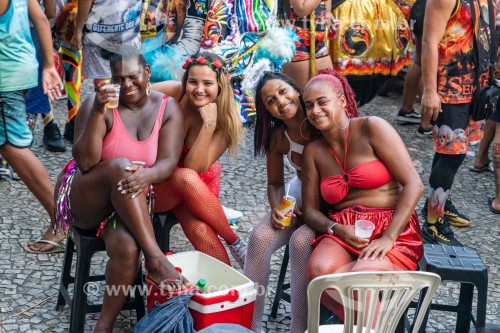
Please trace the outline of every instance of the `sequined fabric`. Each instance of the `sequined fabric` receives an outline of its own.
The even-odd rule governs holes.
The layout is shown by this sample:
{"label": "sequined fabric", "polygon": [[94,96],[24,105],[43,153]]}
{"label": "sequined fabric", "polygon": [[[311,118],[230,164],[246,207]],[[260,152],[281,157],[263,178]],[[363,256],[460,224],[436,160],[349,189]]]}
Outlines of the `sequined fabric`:
{"label": "sequined fabric", "polygon": [[58,193],[55,210],[55,216],[54,233],[62,233],[66,234],[69,226],[69,223],[73,222],[73,218],[71,214],[71,207],[69,198],[70,194],[72,181],[76,172],[79,171],[75,160],[70,160],[63,169],[62,173],[64,174]]}

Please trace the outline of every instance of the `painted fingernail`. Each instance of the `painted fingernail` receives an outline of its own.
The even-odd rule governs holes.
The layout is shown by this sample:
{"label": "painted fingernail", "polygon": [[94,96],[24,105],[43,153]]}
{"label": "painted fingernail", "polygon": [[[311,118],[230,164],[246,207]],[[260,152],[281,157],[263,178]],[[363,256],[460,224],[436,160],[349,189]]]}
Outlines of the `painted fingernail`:
{"label": "painted fingernail", "polygon": [[119,193],[124,194],[128,193],[125,191],[127,190],[123,190]]}
{"label": "painted fingernail", "polygon": [[118,191],[122,191],[123,189],[120,185],[118,188]]}
{"label": "painted fingernail", "polygon": [[138,195],[134,194],[132,195],[132,199],[133,199]]}

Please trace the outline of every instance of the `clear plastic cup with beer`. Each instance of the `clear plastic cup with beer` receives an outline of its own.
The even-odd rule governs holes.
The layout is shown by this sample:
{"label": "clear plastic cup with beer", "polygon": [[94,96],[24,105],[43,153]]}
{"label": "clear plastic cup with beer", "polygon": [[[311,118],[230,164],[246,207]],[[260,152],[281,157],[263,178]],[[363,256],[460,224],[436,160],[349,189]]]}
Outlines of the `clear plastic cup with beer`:
{"label": "clear plastic cup with beer", "polygon": [[361,238],[364,238],[369,239],[371,236],[375,228],[375,224],[370,221],[366,220],[358,220],[356,221],[355,222],[355,235]]}
{"label": "clear plastic cup with beer", "polygon": [[116,96],[111,99],[106,105],[106,107],[110,109],[115,108],[117,108],[119,104],[120,85],[118,84],[108,84],[104,86],[103,89],[107,89],[112,88],[115,90],[115,94]]}
{"label": "clear plastic cup with beer", "polygon": [[281,221],[283,225],[288,226],[290,225],[293,217],[293,214],[296,202],[296,198],[292,196],[288,195],[285,194],[282,198],[279,210],[284,215],[284,219]]}

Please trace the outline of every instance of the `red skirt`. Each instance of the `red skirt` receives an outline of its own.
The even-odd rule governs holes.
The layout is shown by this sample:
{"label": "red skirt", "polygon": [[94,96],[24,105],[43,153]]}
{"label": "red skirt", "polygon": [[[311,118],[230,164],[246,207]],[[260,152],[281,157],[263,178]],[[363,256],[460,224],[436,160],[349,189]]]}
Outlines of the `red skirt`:
{"label": "red skirt", "polygon": [[[386,255],[393,264],[397,267],[409,270],[416,270],[418,262],[423,254],[423,246],[417,212],[414,211],[410,219],[396,240],[392,249]],[[367,220],[372,221],[375,225],[375,229],[370,239],[370,241],[381,237],[391,221],[394,213],[394,209],[378,208],[369,208],[357,205],[338,211],[332,211],[328,214],[330,219],[343,225],[354,225],[356,220]],[[312,242],[313,247],[326,237],[332,238],[348,251],[357,256],[360,254],[360,250],[353,248],[337,237],[325,234],[318,237]]]}

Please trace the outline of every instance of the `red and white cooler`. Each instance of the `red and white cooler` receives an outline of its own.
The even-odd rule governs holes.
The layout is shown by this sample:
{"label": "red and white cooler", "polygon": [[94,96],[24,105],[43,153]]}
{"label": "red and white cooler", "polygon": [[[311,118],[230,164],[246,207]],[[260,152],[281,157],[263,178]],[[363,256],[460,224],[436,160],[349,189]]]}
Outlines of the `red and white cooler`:
{"label": "red and white cooler", "polygon": [[[179,267],[186,278],[195,285],[199,279],[205,279],[206,283],[203,293],[199,293],[193,296],[188,304],[194,323],[194,329],[199,330],[216,323],[232,323],[251,328],[256,291],[254,283],[238,271],[218,260],[198,251],[189,251],[175,254],[168,255],[168,259],[175,267]],[[166,295],[162,295],[148,284],[147,307],[149,311],[156,302],[163,303],[169,299]]]}

